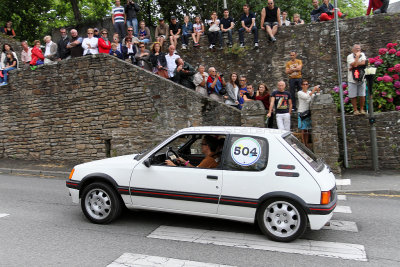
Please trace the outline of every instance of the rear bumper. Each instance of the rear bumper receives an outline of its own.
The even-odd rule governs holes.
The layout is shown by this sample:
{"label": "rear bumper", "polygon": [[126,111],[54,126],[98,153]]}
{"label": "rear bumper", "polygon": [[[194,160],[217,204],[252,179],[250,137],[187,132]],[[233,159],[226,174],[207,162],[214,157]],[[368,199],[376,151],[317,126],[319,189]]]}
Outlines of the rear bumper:
{"label": "rear bumper", "polygon": [[308,214],[308,217],[311,231],[312,230],[318,230],[322,228],[327,222],[329,222],[333,215],[333,212],[330,212],[332,213],[326,215]]}

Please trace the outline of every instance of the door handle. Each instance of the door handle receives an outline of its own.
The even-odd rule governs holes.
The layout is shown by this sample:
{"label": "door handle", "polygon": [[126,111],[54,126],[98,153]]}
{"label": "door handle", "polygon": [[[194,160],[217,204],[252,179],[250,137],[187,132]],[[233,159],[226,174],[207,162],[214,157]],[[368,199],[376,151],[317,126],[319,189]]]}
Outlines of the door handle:
{"label": "door handle", "polygon": [[207,174],[207,179],[217,180],[218,178],[218,176],[208,175]]}

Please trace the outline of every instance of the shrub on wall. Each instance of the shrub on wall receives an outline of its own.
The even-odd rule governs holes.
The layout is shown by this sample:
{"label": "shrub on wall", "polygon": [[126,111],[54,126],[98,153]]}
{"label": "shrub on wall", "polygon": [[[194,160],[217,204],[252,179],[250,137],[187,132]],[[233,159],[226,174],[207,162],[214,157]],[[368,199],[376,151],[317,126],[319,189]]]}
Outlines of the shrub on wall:
{"label": "shrub on wall", "polygon": [[[385,48],[380,48],[378,56],[368,59],[369,64],[374,65],[377,67],[373,89],[374,110],[378,112],[391,111],[395,110],[400,111],[400,44],[394,43],[388,43]],[[354,111],[347,95],[347,84],[343,83],[345,110],[348,113]],[[331,92],[339,111],[340,109],[340,101],[339,88],[335,87]]]}

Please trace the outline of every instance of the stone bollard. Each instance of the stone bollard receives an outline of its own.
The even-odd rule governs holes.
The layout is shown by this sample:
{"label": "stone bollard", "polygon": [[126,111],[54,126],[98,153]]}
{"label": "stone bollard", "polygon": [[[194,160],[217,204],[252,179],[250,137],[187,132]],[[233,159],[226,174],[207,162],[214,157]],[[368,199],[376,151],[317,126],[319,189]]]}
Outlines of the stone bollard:
{"label": "stone bollard", "polygon": [[337,120],[338,113],[332,97],[330,94],[324,94],[315,97],[311,105],[312,132],[313,148],[314,152],[318,158],[322,158],[330,167],[335,174],[341,174],[341,165],[339,161],[340,154],[339,151],[339,142]]}
{"label": "stone bollard", "polygon": [[265,126],[265,118],[266,112],[264,106],[261,101],[249,101],[244,103],[242,110],[242,126],[255,127],[259,127],[264,128]]}

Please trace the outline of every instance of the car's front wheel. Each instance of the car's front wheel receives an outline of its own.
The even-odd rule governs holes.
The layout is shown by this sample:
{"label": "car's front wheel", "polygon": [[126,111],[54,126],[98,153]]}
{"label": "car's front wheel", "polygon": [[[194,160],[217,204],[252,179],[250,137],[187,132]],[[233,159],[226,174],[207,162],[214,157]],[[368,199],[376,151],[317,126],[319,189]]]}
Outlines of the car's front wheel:
{"label": "car's front wheel", "polygon": [[122,206],[118,195],[114,189],[109,185],[101,182],[97,182],[89,185],[84,188],[82,194],[81,203],[81,207],[84,214],[88,219],[94,223],[103,224],[109,223],[118,217],[122,210]]}
{"label": "car's front wheel", "polygon": [[302,208],[294,201],[285,199],[271,199],[262,204],[257,215],[257,220],[260,228],[264,234],[272,240],[283,242],[290,242],[300,237],[305,232],[307,224],[306,214]]}

